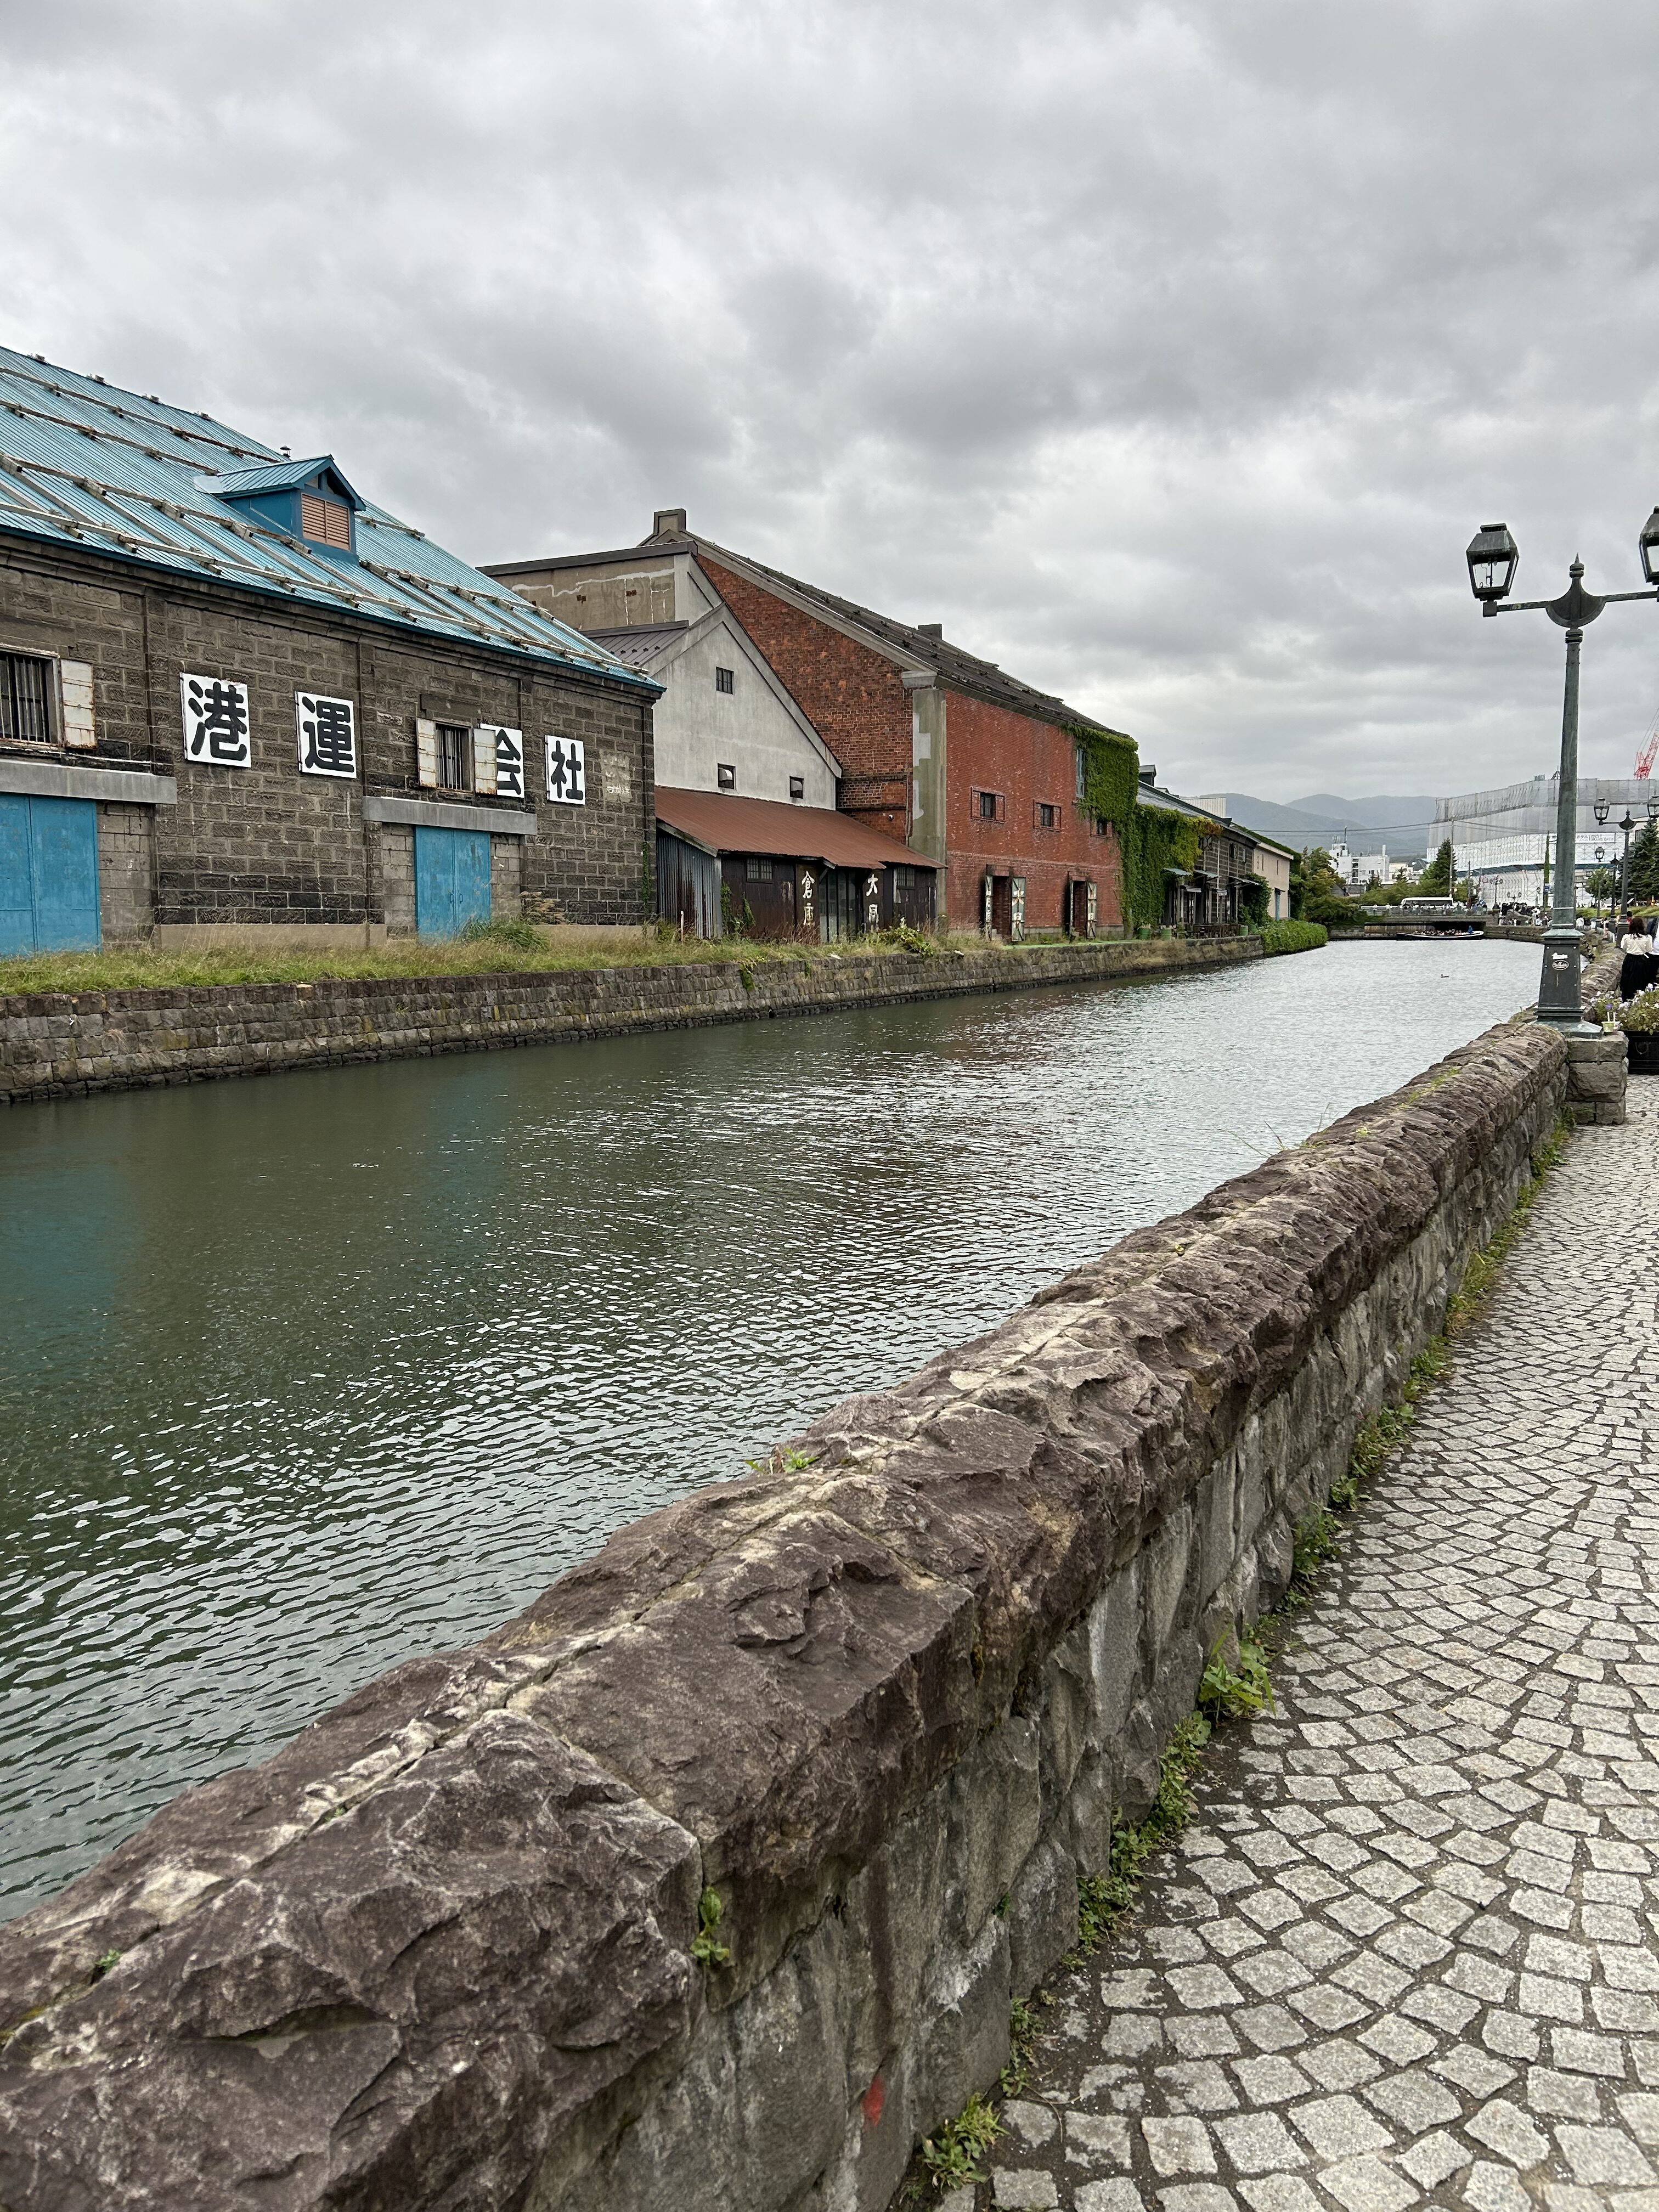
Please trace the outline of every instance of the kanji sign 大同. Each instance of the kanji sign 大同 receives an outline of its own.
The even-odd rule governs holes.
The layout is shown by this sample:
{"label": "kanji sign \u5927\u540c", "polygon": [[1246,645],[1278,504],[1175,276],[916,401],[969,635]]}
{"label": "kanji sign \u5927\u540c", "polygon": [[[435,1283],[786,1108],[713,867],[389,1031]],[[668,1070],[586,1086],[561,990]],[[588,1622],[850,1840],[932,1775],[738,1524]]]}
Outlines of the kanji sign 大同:
{"label": "kanji sign \u5927\u540c", "polygon": [[574,805],[586,805],[585,754],[583,741],[549,735],[545,737],[546,796],[550,802]]}
{"label": "kanji sign \u5927\u540c", "polygon": [[351,701],[301,692],[295,694],[299,765],[302,773],[355,779],[357,774],[354,707]]}
{"label": "kanji sign \u5927\u540c", "polygon": [[182,672],[180,681],[185,758],[210,764],[246,769],[251,766],[251,727],[248,686],[229,680]]}

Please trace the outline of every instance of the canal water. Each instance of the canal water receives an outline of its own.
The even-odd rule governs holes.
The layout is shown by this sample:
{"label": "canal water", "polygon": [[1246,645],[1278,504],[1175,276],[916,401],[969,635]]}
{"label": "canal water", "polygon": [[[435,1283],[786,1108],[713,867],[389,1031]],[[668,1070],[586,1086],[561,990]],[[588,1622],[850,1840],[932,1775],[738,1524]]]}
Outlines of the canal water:
{"label": "canal water", "polygon": [[884,1385],[1011,1311],[1046,1280],[1409,1076],[1531,997],[1536,947],[1457,941],[1373,943],[1137,986],[1085,986],[596,1043],[343,1069],[11,1109],[0,1131],[0,1918],[62,1885],[185,1784],[263,1756],[328,1705],[392,1662],[487,1631],[628,1520],[741,1467],[842,1395]]}

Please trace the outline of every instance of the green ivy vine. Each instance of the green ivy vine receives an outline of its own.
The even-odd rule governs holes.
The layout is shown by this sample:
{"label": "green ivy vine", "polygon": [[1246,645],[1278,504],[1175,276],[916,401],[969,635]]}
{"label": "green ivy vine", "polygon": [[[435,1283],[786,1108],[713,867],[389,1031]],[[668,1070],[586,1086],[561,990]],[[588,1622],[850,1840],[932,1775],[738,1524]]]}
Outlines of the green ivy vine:
{"label": "green ivy vine", "polygon": [[1111,823],[1117,836],[1121,862],[1123,917],[1128,929],[1160,925],[1164,915],[1165,872],[1172,868],[1188,875],[1197,864],[1202,830],[1196,819],[1139,801],[1139,756],[1133,739],[1114,733],[1073,725],[1070,729],[1084,756],[1083,808]]}

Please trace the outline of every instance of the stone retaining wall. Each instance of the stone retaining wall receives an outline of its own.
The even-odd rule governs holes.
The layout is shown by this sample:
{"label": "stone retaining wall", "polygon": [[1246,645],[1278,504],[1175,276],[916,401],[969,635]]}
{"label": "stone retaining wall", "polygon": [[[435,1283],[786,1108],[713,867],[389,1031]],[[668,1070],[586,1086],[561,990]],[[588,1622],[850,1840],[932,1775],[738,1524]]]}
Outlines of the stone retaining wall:
{"label": "stone retaining wall", "polygon": [[872,955],[517,973],[0,996],[0,1103],[308,1066],[590,1038],[1085,980],[1134,977],[1260,958],[1260,939],[1224,940],[1151,939],[946,952],[933,957]]}
{"label": "stone retaining wall", "polygon": [[1169,1731],[1190,1710],[1206,1649],[1285,1590],[1295,1528],[1346,1466],[1358,1425],[1398,1384],[1469,1257],[1503,1220],[1566,1089],[1561,1038],[1518,1020],[1060,1282],[1010,1321],[890,1391],[836,1407],[759,1471],[636,1522],[481,1644],[398,1668],[320,1719],[270,1761],[187,1794],[61,1895],[0,1932],[0,2202],[9,2212],[878,2212],[921,2135],[993,2083],[1006,2054],[1010,2010],[1075,1939],[1078,1875],[1106,1866],[1114,1815],[1147,1807]]}

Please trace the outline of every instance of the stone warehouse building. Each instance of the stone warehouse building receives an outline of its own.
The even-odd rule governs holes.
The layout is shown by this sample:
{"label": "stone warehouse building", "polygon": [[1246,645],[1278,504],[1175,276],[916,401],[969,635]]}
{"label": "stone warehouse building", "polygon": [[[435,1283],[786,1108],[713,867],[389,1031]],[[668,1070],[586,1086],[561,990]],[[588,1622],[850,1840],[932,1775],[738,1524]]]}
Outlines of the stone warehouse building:
{"label": "stone warehouse building", "polygon": [[1086,935],[1121,923],[1121,871],[1115,830],[1085,802],[1085,755],[1076,732],[1121,738],[1080,712],[944,640],[939,625],[907,625],[793,579],[690,532],[684,510],[658,510],[650,538],[634,548],[491,566],[489,574],[512,585],[552,619],[602,634],[634,625],[697,624],[720,605],[729,609],[841,765],[837,805],[870,829],[907,847],[938,874],[939,918],[953,927],[988,927],[1007,939],[1036,930]]}
{"label": "stone warehouse building", "polygon": [[660,684],[366,501],[329,455],[298,460],[196,414],[0,349],[0,953],[145,939],[172,946],[252,928],[312,943],[370,944],[401,932],[446,934],[493,912],[600,923],[638,922],[649,909],[654,860],[653,708]]}

